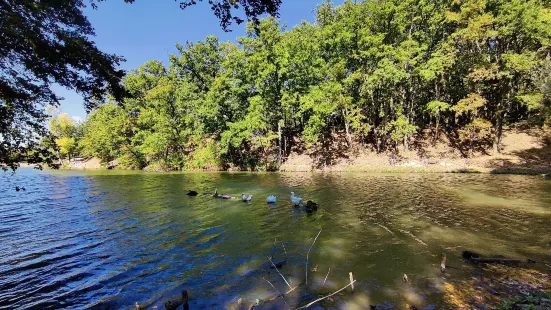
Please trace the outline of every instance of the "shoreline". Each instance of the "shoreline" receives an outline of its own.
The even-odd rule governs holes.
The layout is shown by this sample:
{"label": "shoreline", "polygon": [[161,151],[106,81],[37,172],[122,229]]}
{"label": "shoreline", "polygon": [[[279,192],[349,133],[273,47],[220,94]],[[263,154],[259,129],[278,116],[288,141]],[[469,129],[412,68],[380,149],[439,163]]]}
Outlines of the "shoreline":
{"label": "shoreline", "polygon": [[[501,154],[491,154],[487,149],[474,153],[472,157],[467,158],[443,136],[440,141],[432,143],[428,141],[421,140],[417,141],[420,146],[407,151],[401,151],[393,153],[378,153],[366,146],[354,145],[339,151],[324,149],[295,150],[285,157],[280,165],[272,171],[256,170],[249,167],[231,167],[227,169],[218,169],[219,167],[207,167],[199,169],[165,170],[159,165],[154,163],[144,169],[132,171],[157,172],[233,172],[237,171],[246,172],[297,172],[332,173],[353,172],[376,173],[472,173],[526,175],[534,175],[551,174],[551,145],[546,131],[509,129],[504,131]],[[109,168],[102,164],[98,158],[89,158],[76,161],[65,161],[62,170],[131,170],[119,166],[116,159],[108,163]]]}
{"label": "shoreline", "polygon": [[[249,170],[229,169],[225,170],[209,169],[160,170],[134,169],[96,167],[92,168],[85,168],[66,166],[59,169],[54,169],[48,168],[48,170],[71,171],[108,172],[106,171],[127,172],[160,173],[219,173],[223,172],[232,173],[328,173],[395,173],[399,174],[404,173],[435,174],[493,174],[546,176],[551,175],[551,167],[517,167],[495,168],[488,168],[476,166],[452,167],[443,167],[435,165],[424,166],[420,167],[416,166],[382,166],[350,165],[348,166],[338,166],[319,169],[305,169],[302,167],[295,167],[271,171]],[[21,167],[32,167],[32,165],[21,165]]]}

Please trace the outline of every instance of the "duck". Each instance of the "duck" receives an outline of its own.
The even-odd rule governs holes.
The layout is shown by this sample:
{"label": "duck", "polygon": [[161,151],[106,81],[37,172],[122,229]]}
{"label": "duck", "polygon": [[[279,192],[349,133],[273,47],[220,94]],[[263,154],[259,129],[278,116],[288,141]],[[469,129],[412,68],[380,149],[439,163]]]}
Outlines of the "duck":
{"label": "duck", "polygon": [[277,199],[277,197],[273,195],[269,195],[266,199],[266,202],[269,203],[276,203]]}
{"label": "duck", "polygon": [[197,196],[198,194],[198,192],[191,190],[189,190],[187,194],[189,196]]}
{"label": "duck", "polygon": [[25,187],[15,186],[15,190],[18,192],[21,190],[25,191],[26,190]]}
{"label": "duck", "polygon": [[290,198],[293,205],[298,206],[302,200],[302,198],[297,196],[296,197],[294,192],[291,192],[291,194]]}
{"label": "duck", "polygon": [[250,202],[252,199],[253,195],[249,194],[242,193],[241,198],[242,196],[242,201],[245,202]]}
{"label": "duck", "polygon": [[313,212],[318,210],[319,206],[320,205],[310,200],[308,200],[306,204],[306,211],[309,212]]}

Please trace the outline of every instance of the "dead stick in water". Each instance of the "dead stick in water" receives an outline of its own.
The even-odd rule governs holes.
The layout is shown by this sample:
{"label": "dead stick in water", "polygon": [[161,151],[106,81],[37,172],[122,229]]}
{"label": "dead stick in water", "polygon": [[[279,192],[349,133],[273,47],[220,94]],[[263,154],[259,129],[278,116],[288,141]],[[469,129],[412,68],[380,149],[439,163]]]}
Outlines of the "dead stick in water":
{"label": "dead stick in water", "polygon": [[501,294],[492,288],[487,284],[480,279],[477,279],[478,285],[481,287],[485,289],[493,295],[499,295]]}
{"label": "dead stick in water", "polygon": [[483,263],[501,263],[505,264],[509,263],[510,264],[527,263],[531,263],[533,261],[529,260],[525,260],[508,258],[495,258],[490,257],[486,258],[474,258],[468,259],[474,262]]}
{"label": "dead stick in water", "polygon": [[286,295],[292,292],[297,288],[300,286],[298,285],[293,288],[285,292]]}
{"label": "dead stick in water", "polygon": [[353,273],[351,272],[349,272],[350,284],[351,284],[352,292],[354,292],[354,287],[353,283],[354,283]]}
{"label": "dead stick in water", "polygon": [[445,273],[446,265],[446,254],[443,253],[441,257],[441,272],[444,273]]}
{"label": "dead stick in water", "polygon": [[410,236],[415,240],[421,244],[425,246],[429,246],[427,244],[418,238],[410,232],[409,231],[401,230],[400,230],[401,232]]}
{"label": "dead stick in water", "polygon": [[289,287],[290,288],[292,289],[291,285],[287,282],[286,278],[281,274],[276,266],[271,259],[270,257],[269,260],[275,269],[281,277],[282,277],[285,282]]}
{"label": "dead stick in water", "polygon": [[287,258],[287,254],[286,249],[283,242],[281,242],[283,248],[286,256]]}
{"label": "dead stick in water", "polygon": [[475,252],[468,251],[464,251],[463,250],[462,255],[463,258],[472,262],[479,263],[497,263],[508,264],[531,263],[537,263],[537,262],[531,259],[519,259],[499,257],[483,257],[479,254]]}
{"label": "dead stick in water", "polygon": [[285,299],[283,294],[281,294],[277,288],[268,280],[264,278],[261,278],[270,284],[278,294],[278,296],[281,296],[282,297],[284,302],[287,306],[287,307],[291,308],[290,307],[287,303]]}
{"label": "dead stick in water", "polygon": [[312,248],[320,234],[321,234],[322,230],[321,228],[319,232],[320,233],[318,233],[309,249],[307,254],[306,265],[305,277],[306,279],[306,286],[308,283],[308,266],[309,254]]}
{"label": "dead stick in water", "polygon": [[331,269],[330,267],[326,276],[322,285],[322,286],[325,285],[327,279]]}
{"label": "dead stick in water", "polygon": [[380,226],[382,228],[392,235],[395,235],[389,228],[379,223],[376,223],[376,225]]}
{"label": "dead stick in water", "polygon": [[314,304],[320,301],[330,297],[342,291],[353,284],[353,283],[357,281],[355,280],[353,281],[344,287],[333,293],[324,297],[317,299],[304,306],[297,308],[297,310],[309,307]]}

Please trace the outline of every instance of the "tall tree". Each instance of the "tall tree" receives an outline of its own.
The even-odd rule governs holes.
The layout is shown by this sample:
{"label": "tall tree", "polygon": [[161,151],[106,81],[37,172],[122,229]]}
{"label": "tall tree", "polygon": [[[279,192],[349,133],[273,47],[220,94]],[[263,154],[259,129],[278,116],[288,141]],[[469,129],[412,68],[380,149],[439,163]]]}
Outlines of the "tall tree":
{"label": "tall tree", "polygon": [[[46,134],[44,106],[49,105],[58,105],[60,98],[52,91],[52,85],[57,84],[73,90],[85,97],[87,110],[93,108],[98,98],[102,98],[109,92],[118,102],[128,95],[120,82],[125,73],[117,67],[124,58],[100,51],[91,39],[95,34],[92,26],[83,12],[86,5],[84,0],[49,1],[27,0],[0,0],[0,100],[0,167],[15,169],[18,161],[29,159],[24,156],[29,150],[38,145],[39,136]],[[219,19],[222,27],[227,31],[232,22],[240,23],[244,20],[235,15],[237,9],[242,9],[248,19],[256,20],[263,14],[277,15],[281,0],[248,0],[226,1],[209,0],[210,8]],[[179,3],[182,9],[198,3],[190,0]],[[103,0],[89,0],[93,7]],[[124,0],[131,3],[135,0]]]}

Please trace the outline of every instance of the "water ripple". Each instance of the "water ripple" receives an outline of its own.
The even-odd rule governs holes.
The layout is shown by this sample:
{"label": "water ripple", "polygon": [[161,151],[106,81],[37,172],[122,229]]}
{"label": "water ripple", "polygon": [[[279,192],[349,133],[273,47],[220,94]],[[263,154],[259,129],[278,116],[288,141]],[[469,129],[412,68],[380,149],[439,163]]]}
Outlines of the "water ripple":
{"label": "water ripple", "polygon": [[[373,301],[393,299],[387,293],[404,271],[400,269],[405,264],[409,272],[421,273],[430,264],[428,252],[441,253],[442,248],[470,247],[482,252],[549,259],[551,239],[547,222],[551,195],[550,186],[543,180],[527,177],[453,175],[277,174],[230,174],[226,173],[184,174],[95,174],[38,172],[22,169],[16,175],[0,179],[0,187],[7,188],[0,203],[0,309],[116,309],[132,307],[136,302],[162,307],[164,300],[184,288],[193,292],[196,308],[224,305],[236,296],[252,296],[264,285],[260,277],[268,256],[289,260],[288,275],[296,271],[293,266],[303,266],[304,255],[320,226],[325,230],[311,256],[312,263],[340,272],[355,270],[355,276],[366,283],[378,283],[369,287]],[[255,198],[251,204],[202,197],[188,197],[185,190],[211,191],[216,187],[221,192],[237,195],[242,192],[251,192]],[[309,215],[290,207],[286,199],[291,189],[308,199],[320,202],[321,208],[317,214]],[[280,201],[274,206],[266,206],[262,198],[269,194],[279,195]],[[15,184],[26,187],[26,192],[10,190]],[[425,253],[416,257],[411,253]]]}

